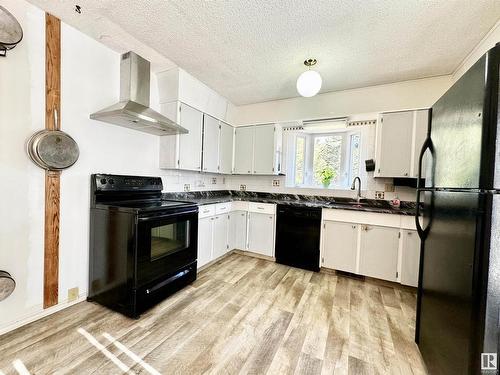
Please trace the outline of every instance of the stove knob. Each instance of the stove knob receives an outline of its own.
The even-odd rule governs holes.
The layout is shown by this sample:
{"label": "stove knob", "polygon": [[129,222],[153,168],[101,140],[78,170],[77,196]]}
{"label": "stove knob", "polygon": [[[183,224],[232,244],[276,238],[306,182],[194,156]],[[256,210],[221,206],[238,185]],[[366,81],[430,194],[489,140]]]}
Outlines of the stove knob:
{"label": "stove knob", "polygon": [[108,181],[104,178],[103,178],[100,180],[101,184],[105,185],[107,182]]}
{"label": "stove knob", "polygon": [[109,182],[109,184],[113,185],[114,184],[114,180],[112,179],[110,179]]}

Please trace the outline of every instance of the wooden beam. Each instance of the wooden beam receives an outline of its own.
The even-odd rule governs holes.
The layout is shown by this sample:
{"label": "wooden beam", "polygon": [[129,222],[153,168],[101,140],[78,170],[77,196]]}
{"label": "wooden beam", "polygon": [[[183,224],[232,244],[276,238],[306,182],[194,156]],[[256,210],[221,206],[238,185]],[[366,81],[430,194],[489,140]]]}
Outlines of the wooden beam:
{"label": "wooden beam", "polygon": [[[44,244],[44,298],[43,303],[45,308],[53,306],[58,303],[59,247],[60,192],[60,172],[46,171],[45,176],[45,221]],[[45,128],[49,130],[56,130],[60,129],[60,83],[61,71],[60,67],[61,59],[61,35],[60,20],[52,15],[46,13],[46,64],[45,68],[46,86],[46,105]],[[57,110],[57,116],[54,115]]]}

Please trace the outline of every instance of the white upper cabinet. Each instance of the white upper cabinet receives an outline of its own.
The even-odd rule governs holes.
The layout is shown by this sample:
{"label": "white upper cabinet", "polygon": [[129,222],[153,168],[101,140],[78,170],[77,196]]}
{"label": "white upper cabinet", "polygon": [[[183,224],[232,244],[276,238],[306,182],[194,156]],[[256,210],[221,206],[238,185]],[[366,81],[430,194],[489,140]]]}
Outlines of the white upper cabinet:
{"label": "white upper cabinet", "polygon": [[378,119],[376,133],[376,149],[375,153],[376,163],[374,177],[414,178],[418,176],[418,156],[424,141],[427,128],[429,110],[414,110],[412,111],[402,111],[398,112],[382,113]]}
{"label": "white upper cabinet", "polygon": [[367,225],[361,225],[359,268],[359,274],[371,277],[395,282],[397,279],[397,269],[399,242],[399,229],[387,227]]}
{"label": "white upper cabinet", "polygon": [[260,126],[255,126],[254,141],[254,157],[253,174],[274,174],[275,165],[274,164],[276,150],[275,149],[275,129],[274,125],[264,125]]}
{"label": "white upper cabinet", "polygon": [[188,130],[189,134],[182,134],[160,137],[160,168],[173,169],[179,169],[197,171],[201,171],[202,153],[202,140],[203,118],[203,113],[187,105],[177,102],[174,107],[170,102],[162,106],[162,112],[173,120],[178,121],[180,125]]}
{"label": "white upper cabinet", "polygon": [[220,135],[219,120],[216,119],[208,115],[204,114],[203,119],[203,165],[202,169],[204,173],[205,172],[218,173],[219,165],[219,145]]}
{"label": "white upper cabinet", "polygon": [[358,224],[340,222],[328,221],[324,223],[323,230],[323,237],[322,266],[328,268],[352,273],[356,273],[356,267],[358,240]]}
{"label": "white upper cabinet", "polygon": [[418,287],[419,268],[420,256],[420,239],[416,231],[410,230],[402,230],[402,249],[401,280],[401,284]]}
{"label": "white upper cabinet", "polygon": [[[412,164],[411,177],[418,178],[418,168],[419,158],[421,150],[426,138],[429,120],[429,110],[419,110],[415,112],[414,140],[412,144]],[[424,176],[425,168],[425,158],[423,158],[422,173]]]}
{"label": "white upper cabinet", "polygon": [[236,127],[235,130],[234,155],[234,174],[251,174],[253,170],[253,161],[254,139],[254,127]]}
{"label": "white upper cabinet", "polygon": [[281,173],[282,134],[280,126],[275,124],[268,124],[264,125],[259,125],[240,127],[236,127],[235,132],[234,165],[234,174],[248,174],[275,175]]}
{"label": "white upper cabinet", "polygon": [[219,173],[226,174],[232,174],[233,156],[233,146],[234,132],[234,128],[230,125],[221,121],[220,124],[220,130],[219,153]]}
{"label": "white upper cabinet", "polygon": [[169,169],[177,169],[215,173],[231,174],[233,157],[233,130],[232,126],[185,104],[180,102],[161,104],[161,112],[168,117],[178,122],[190,132],[186,134],[171,135],[160,137],[160,168]]}
{"label": "white upper cabinet", "polygon": [[202,137],[203,113],[191,107],[181,103],[180,108],[180,125],[187,129],[189,134],[179,134],[179,158],[178,163],[180,169],[197,171],[201,171],[201,161]]}

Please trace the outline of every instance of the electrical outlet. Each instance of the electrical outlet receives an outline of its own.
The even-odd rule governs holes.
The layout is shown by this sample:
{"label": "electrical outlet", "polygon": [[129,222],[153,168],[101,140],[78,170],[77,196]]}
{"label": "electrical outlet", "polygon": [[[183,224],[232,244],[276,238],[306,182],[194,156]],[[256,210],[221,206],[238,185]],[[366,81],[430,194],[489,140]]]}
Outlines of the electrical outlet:
{"label": "electrical outlet", "polygon": [[77,287],[73,287],[75,288],[68,289],[68,302],[70,302],[74,301],[78,298],[79,294],[79,288]]}
{"label": "electrical outlet", "polygon": [[376,191],[375,194],[375,199],[385,199],[385,193],[382,191]]}
{"label": "electrical outlet", "polygon": [[246,185],[242,184],[240,186],[240,191],[246,191]]}
{"label": "electrical outlet", "polygon": [[184,184],[184,190],[185,192],[189,192],[191,189],[191,188],[190,184]]}
{"label": "electrical outlet", "polygon": [[278,179],[273,179],[272,182],[272,186],[275,187],[279,187],[280,185],[280,180]]}
{"label": "electrical outlet", "polygon": [[211,180],[213,185],[217,184],[217,178],[215,177],[214,176]]}
{"label": "electrical outlet", "polygon": [[384,186],[384,191],[387,192],[393,192],[395,191],[394,184],[388,183],[387,182]]}

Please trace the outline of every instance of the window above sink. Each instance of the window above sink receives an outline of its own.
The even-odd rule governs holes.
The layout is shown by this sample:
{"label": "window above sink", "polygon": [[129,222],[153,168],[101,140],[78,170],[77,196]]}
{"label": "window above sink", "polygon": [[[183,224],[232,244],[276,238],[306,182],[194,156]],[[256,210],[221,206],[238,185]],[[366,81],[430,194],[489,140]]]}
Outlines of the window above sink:
{"label": "window above sink", "polygon": [[[286,134],[287,151],[286,156],[287,174],[286,187],[312,188],[348,189],[353,178],[360,174],[362,132],[358,127],[346,127],[346,119],[309,123],[305,122],[303,128]],[[323,185],[321,171],[328,169],[334,174],[328,186]]]}

